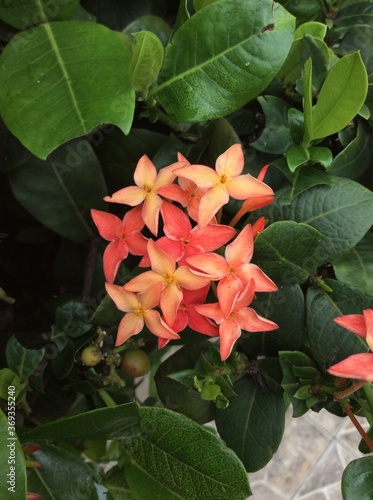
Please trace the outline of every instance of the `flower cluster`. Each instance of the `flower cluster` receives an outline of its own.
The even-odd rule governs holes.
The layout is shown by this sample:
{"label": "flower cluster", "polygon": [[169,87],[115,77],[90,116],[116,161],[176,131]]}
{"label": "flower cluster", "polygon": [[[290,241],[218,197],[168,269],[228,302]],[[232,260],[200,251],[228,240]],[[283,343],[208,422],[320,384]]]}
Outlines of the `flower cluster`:
{"label": "flower cluster", "polygon": [[[362,353],[354,354],[330,367],[327,371],[332,375],[343,378],[349,378],[363,380],[369,382],[373,382],[373,352]],[[365,339],[370,350],[373,351],[373,309],[365,309],[362,314],[353,314],[334,318],[334,321],[340,326]]]}
{"label": "flower cluster", "polygon": [[[177,162],[158,171],[146,154],[139,161],[134,173],[135,186],[125,187],[104,200],[109,202],[126,204],[132,207],[121,220],[114,215],[96,210],[91,211],[93,219],[102,237],[110,242],[104,253],[104,271],[107,282],[106,289],[118,309],[126,313],[119,324],[116,345],[120,345],[143,329],[144,325],[157,337],[159,347],[166,345],[170,340],[179,338],[179,333],[188,326],[198,332],[213,337],[220,337],[220,352],[222,360],[227,359],[242,330],[250,332],[269,331],[278,328],[275,323],[260,316],[249,306],[255,297],[255,292],[269,292],[277,290],[275,283],[257,266],[251,262],[256,234],[264,229],[265,219],[261,218],[253,225],[248,224],[238,233],[232,226],[246,213],[271,203],[274,195],[272,189],[263,182],[266,166],[256,178],[248,174],[243,174],[244,158],[242,147],[238,143],[219,156],[214,169],[204,165],[192,165],[179,153]],[[139,266],[149,268],[122,286],[114,284],[119,266],[129,253],[142,257]],[[219,223],[216,216],[230,198],[244,201],[230,226]],[[206,303],[210,289],[215,293],[217,303]],[[155,238],[147,239],[141,232],[145,225]],[[163,222],[163,236],[158,238],[159,217]]]}

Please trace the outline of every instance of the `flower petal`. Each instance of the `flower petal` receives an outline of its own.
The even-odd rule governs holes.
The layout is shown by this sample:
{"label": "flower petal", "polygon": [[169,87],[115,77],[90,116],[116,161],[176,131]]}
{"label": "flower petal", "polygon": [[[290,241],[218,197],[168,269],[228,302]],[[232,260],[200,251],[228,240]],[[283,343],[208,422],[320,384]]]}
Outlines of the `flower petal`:
{"label": "flower petal", "polygon": [[123,232],[126,234],[130,233],[134,231],[141,231],[144,226],[144,222],[142,218],[142,209],[140,206],[136,206],[136,207],[128,211],[124,216],[122,224],[123,228]]}
{"label": "flower petal", "polygon": [[105,287],[108,294],[114,302],[118,309],[124,312],[129,312],[138,307],[138,300],[136,294],[126,290],[121,286],[116,285],[107,283],[105,283]]}
{"label": "flower petal", "polygon": [[117,235],[121,233],[121,228],[122,224],[119,218],[116,216],[107,212],[91,209],[91,216],[98,230],[100,235],[105,239],[109,241],[115,240],[117,237]]}
{"label": "flower petal", "polygon": [[164,198],[175,201],[179,203],[183,206],[187,206],[190,198],[190,194],[186,191],[182,189],[180,185],[174,184],[168,184],[170,185],[163,186],[157,189],[157,194],[161,195]]}
{"label": "flower petal", "polygon": [[167,324],[172,325],[176,320],[177,315],[177,311],[182,300],[183,296],[181,289],[174,284],[169,284],[171,285],[166,286],[162,292],[160,298],[160,306],[166,322]]}
{"label": "flower petal", "polygon": [[258,180],[254,177],[249,174],[245,174],[228,180],[226,184],[229,195],[235,199],[240,200],[245,200],[249,198],[255,198],[260,199],[264,197],[272,197],[273,200],[274,193],[272,189],[266,184]]}
{"label": "flower petal", "polygon": [[142,189],[136,186],[128,186],[116,192],[111,196],[105,196],[104,199],[107,202],[126,204],[132,206],[136,206],[142,203],[146,196],[146,192]]}
{"label": "flower petal", "polygon": [[367,329],[364,317],[362,314],[353,314],[349,315],[341,316],[334,318],[334,320],[339,326],[348,330],[361,337],[365,338]]}
{"label": "flower petal", "polygon": [[161,208],[163,202],[161,197],[156,194],[152,192],[148,192],[146,196],[144,203],[142,207],[142,217],[145,224],[152,233],[156,236],[158,232],[158,225],[160,208]]}
{"label": "flower petal", "polygon": [[163,276],[171,276],[175,273],[176,265],[175,259],[173,257],[157,246],[153,240],[148,240],[148,252],[151,264],[152,270],[157,273]]}
{"label": "flower petal", "polygon": [[199,204],[198,220],[198,224],[200,228],[204,228],[223,205],[227,204],[229,200],[229,195],[225,184],[218,183],[213,187],[207,190],[205,194],[202,197]]}
{"label": "flower petal", "polygon": [[148,310],[144,315],[144,320],[147,327],[153,334],[164,339],[177,339],[181,337],[175,332],[162,320],[160,315],[158,311],[152,310]]}
{"label": "flower petal", "polygon": [[193,330],[206,335],[215,337],[219,335],[219,331],[217,325],[210,320],[205,316],[198,313],[194,306],[188,306],[187,308],[188,326]]}
{"label": "flower petal", "polygon": [[357,379],[365,380],[368,382],[373,382],[373,353],[361,353],[357,354],[354,354],[327,369],[327,372],[337,377]]}
{"label": "flower petal", "polygon": [[195,274],[186,266],[180,266],[176,271],[174,276],[176,281],[179,286],[188,290],[195,290],[207,286],[210,282],[210,278],[203,276],[199,276]]}
{"label": "flower petal", "polygon": [[241,335],[241,329],[237,321],[233,317],[229,317],[222,322],[219,327],[220,343],[220,355],[223,362],[228,358],[232,351],[235,342]]}
{"label": "flower petal", "polygon": [[137,231],[133,231],[132,233],[128,234],[125,238],[125,242],[127,243],[129,251],[132,255],[141,256],[145,255],[147,251],[147,247],[148,239],[144,237],[141,233]]}
{"label": "flower petal", "polygon": [[224,321],[224,317],[221,311],[221,309],[219,303],[213,303],[211,304],[207,304],[195,305],[195,310],[199,313],[212,319],[218,324],[222,323]]}
{"label": "flower petal", "polygon": [[255,291],[260,292],[270,292],[277,291],[278,287],[257,265],[249,263],[250,264],[246,264],[236,271],[237,276],[246,284],[250,279],[254,279],[255,283]]}
{"label": "flower petal", "polygon": [[142,188],[146,186],[149,187],[153,186],[157,176],[157,172],[156,168],[152,162],[147,155],[143,155],[138,162],[134,174],[134,179],[135,183],[138,187]]}
{"label": "flower petal", "polygon": [[241,144],[234,144],[226,151],[217,158],[215,168],[219,175],[225,174],[229,177],[235,177],[241,174],[244,166],[244,156]]}
{"label": "flower petal", "polygon": [[232,310],[235,302],[239,294],[243,290],[244,286],[241,280],[235,276],[229,274],[220,281],[219,282],[217,288],[217,293],[220,306],[224,317],[228,317]]}
{"label": "flower petal", "polygon": [[164,283],[164,277],[159,274],[151,270],[142,273],[132,278],[129,282],[124,285],[124,290],[131,292],[143,292],[155,285],[159,283]]}
{"label": "flower petal", "polygon": [[254,309],[248,307],[244,307],[235,313],[235,316],[242,329],[249,332],[260,332],[271,331],[279,328],[277,324],[265,318],[260,316],[256,313]]}
{"label": "flower petal", "polygon": [[143,310],[153,309],[159,305],[160,300],[160,296],[163,289],[163,283],[159,282],[148,289],[144,292],[137,294],[138,300]]}
{"label": "flower petal", "polygon": [[210,188],[220,181],[220,178],[216,171],[210,167],[202,165],[191,165],[176,169],[175,172],[178,176],[182,177],[194,182],[198,187],[205,188]]}
{"label": "flower petal", "polygon": [[211,252],[200,255],[192,256],[187,258],[188,265],[195,269],[205,276],[207,276],[212,280],[217,280],[221,279],[230,272],[230,267],[226,260],[220,255]]}
{"label": "flower petal", "polygon": [[114,283],[117,272],[121,263],[128,255],[128,247],[125,241],[121,239],[116,240],[111,242],[106,248],[103,255],[103,267],[106,281],[109,283]]}
{"label": "flower petal", "polygon": [[164,232],[167,237],[174,240],[187,239],[189,238],[189,233],[191,232],[192,228],[191,224],[189,219],[184,212],[174,205],[170,203],[164,202],[161,208],[161,212],[164,223]]}
{"label": "flower petal", "polygon": [[205,227],[200,229],[197,225],[190,233],[189,240],[189,244],[198,245],[203,248],[207,252],[211,252],[215,250],[225,244],[233,238],[236,234],[236,230],[232,227],[220,224],[209,224]]}
{"label": "flower petal", "polygon": [[252,226],[248,223],[237,236],[231,244],[227,245],[225,252],[225,258],[230,264],[233,268],[239,268],[250,261],[252,257],[254,248],[254,242],[252,230]]}
{"label": "flower petal", "polygon": [[167,166],[159,170],[156,180],[153,187],[156,192],[157,190],[163,186],[171,184],[176,178],[175,169],[186,165],[186,162],[177,162],[175,163]]}
{"label": "flower petal", "polygon": [[115,345],[117,346],[121,345],[132,336],[137,334],[141,332],[144,326],[144,321],[142,317],[131,312],[126,314],[125,314],[118,326],[118,330]]}
{"label": "flower petal", "polygon": [[371,309],[367,309],[363,311],[363,314],[366,326],[366,340],[371,350],[373,350],[373,310]]}

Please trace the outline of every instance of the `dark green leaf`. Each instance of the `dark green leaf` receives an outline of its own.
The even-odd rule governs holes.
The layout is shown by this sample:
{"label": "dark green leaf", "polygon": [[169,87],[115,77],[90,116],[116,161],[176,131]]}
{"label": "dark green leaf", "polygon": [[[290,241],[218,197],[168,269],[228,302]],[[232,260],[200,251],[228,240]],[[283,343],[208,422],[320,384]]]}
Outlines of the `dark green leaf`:
{"label": "dark green leaf", "polygon": [[104,478],[103,483],[108,491],[107,500],[136,500],[125,478],[124,471],[118,468],[114,471],[111,470],[106,478]]}
{"label": "dark green leaf", "polygon": [[14,401],[8,399],[8,412],[6,416],[0,408],[0,461],[1,465],[0,488],[0,497],[4,499],[9,499],[26,500],[27,493],[26,484],[26,471],[25,458],[19,440],[15,431],[13,423],[10,426],[9,417],[12,423],[15,418],[16,408],[10,405],[9,403]]}
{"label": "dark green leaf", "polygon": [[274,96],[268,95],[258,97],[258,101],[262,107],[266,120],[266,125],[259,138],[254,142],[249,145],[257,150],[273,154],[280,154],[285,153],[288,147],[291,143],[291,136],[288,123],[288,113],[290,105],[285,101]]}
{"label": "dark green leaf", "polygon": [[303,292],[298,284],[291,285],[280,285],[278,292],[268,293],[259,293],[251,306],[262,316],[273,321],[279,326],[278,330],[267,332],[251,334],[240,343],[240,347],[248,356],[259,355],[272,356],[277,355],[279,350],[299,349],[303,337],[305,317]]}
{"label": "dark green leaf", "polygon": [[97,409],[81,414],[65,418],[39,426],[32,430],[26,431],[22,436],[22,442],[33,440],[48,439],[48,440],[73,438],[103,440],[116,439],[125,439],[137,435],[140,431],[140,419],[138,413],[138,409],[136,403],[128,403],[114,407],[110,407]]}
{"label": "dark green leaf", "polygon": [[19,396],[20,390],[24,388],[24,386],[21,382],[19,376],[13,371],[6,367],[0,370],[0,397],[7,401],[9,386],[15,387],[16,396]]}
{"label": "dark green leaf", "polygon": [[342,494],[344,500],[370,500],[373,496],[373,457],[370,456],[357,459],[350,462],[344,471],[342,478]]}
{"label": "dark green leaf", "polygon": [[67,377],[72,369],[76,360],[76,353],[86,344],[95,337],[97,336],[93,330],[86,334],[75,338],[70,338],[65,332],[54,329],[54,332],[51,339],[55,346],[56,351],[54,352],[54,356],[51,360],[51,365],[54,375],[61,380]]}
{"label": "dark green leaf", "polygon": [[286,152],[286,156],[288,167],[291,172],[295,172],[298,167],[306,163],[310,160],[310,155],[308,149],[298,145],[293,144],[288,148]]}
{"label": "dark green leaf", "polygon": [[57,307],[55,319],[57,328],[65,332],[70,338],[77,338],[88,332],[93,327],[89,322],[89,312],[85,304],[78,302],[69,302],[58,308]]}
{"label": "dark green leaf", "polygon": [[77,10],[80,0],[67,0],[55,2],[48,0],[3,0],[0,4],[0,19],[11,25],[18,29],[23,30],[29,27],[50,21],[64,20],[72,18]]}
{"label": "dark green leaf", "polygon": [[305,148],[308,148],[313,135],[313,122],[312,99],[312,59],[310,58],[304,63],[303,78],[303,92],[304,96],[303,100],[304,122],[304,135],[303,139],[302,144]]}
{"label": "dark green leaf", "polygon": [[367,352],[368,349],[364,339],[338,326],[333,320],[335,317],[350,314],[362,314],[362,310],[373,306],[373,297],[365,294],[358,290],[338,281],[327,279],[326,282],[334,292],[329,293],[320,288],[310,288],[307,293],[306,306],[307,331],[309,336],[311,349],[314,357],[321,369],[325,369],[355,353],[363,352]]}
{"label": "dark green leaf", "polygon": [[297,23],[300,25],[306,22],[321,19],[321,13],[320,2],[317,0],[297,0],[295,3],[294,0],[282,0],[282,5],[292,14],[297,18]]}
{"label": "dark green leaf", "polygon": [[309,259],[310,254],[316,252],[324,236],[308,224],[297,223],[293,221],[280,221],[272,224],[257,236],[255,243],[255,251],[253,261],[267,274],[277,282],[288,284],[295,283],[303,283],[315,270],[312,260]]}
{"label": "dark green leaf", "polygon": [[123,451],[128,457],[124,467],[125,476],[136,498],[173,499],[198,498],[212,498],[216,500],[245,500],[251,494],[246,472],[241,462],[219,437],[182,415],[162,408],[155,408],[139,407],[142,431],[140,436],[129,440],[125,444]]}
{"label": "dark green leaf", "polygon": [[13,336],[7,341],[6,352],[7,363],[10,369],[17,373],[22,383],[28,379],[28,378],[35,370],[42,360],[45,353],[44,349],[34,350],[36,349],[26,349],[19,343],[15,336]]}
{"label": "dark green leaf", "polygon": [[320,91],[317,102],[312,113],[312,120],[313,124],[312,129],[311,139],[318,139],[326,137],[335,133],[343,128],[356,116],[364,102],[366,97],[368,85],[367,73],[359,52],[345,56],[334,65],[324,83]]}
{"label": "dark green leaf", "polygon": [[8,174],[11,187],[15,197],[33,216],[46,226],[61,235],[76,242],[81,242],[93,236],[92,225],[90,213],[90,208],[104,209],[106,205],[102,200],[107,192],[100,165],[88,141],[84,139],[80,139],[63,146],[53,153],[45,162],[32,157],[18,168],[14,169]]}
{"label": "dark green leaf", "polygon": [[134,109],[134,92],[130,85],[128,71],[131,55],[129,50],[118,35],[100,24],[76,21],[63,21],[43,24],[36,28],[17,34],[5,48],[0,59],[0,79],[2,83],[0,91],[0,110],[4,121],[13,134],[37,157],[44,159],[61,144],[73,138],[85,135],[98,125],[109,123],[117,125],[124,133],[128,133],[131,127]]}
{"label": "dark green leaf", "polygon": [[171,29],[169,25],[165,20],[160,17],[150,14],[140,17],[128,25],[126,27],[123,31],[124,33],[131,34],[136,33],[142,31],[146,31],[154,33],[160,40],[164,47],[166,45],[169,39],[171,33]]}
{"label": "dark green leaf", "polygon": [[177,30],[170,45],[166,49],[164,65],[159,76],[158,85],[149,93],[162,104],[168,114],[178,121],[187,122],[195,122],[222,116],[238,109],[258,95],[274,77],[288,52],[293,37],[294,19],[279,4],[275,4],[270,0],[255,0],[251,2],[244,0],[221,0],[208,5],[196,13]]}
{"label": "dark green leaf", "polygon": [[373,153],[373,139],[369,127],[360,121],[358,123],[356,136],[334,159],[328,169],[328,174],[343,177],[347,177],[351,179],[356,179],[362,175],[366,169],[370,166]]}
{"label": "dark green leaf", "polygon": [[281,441],[284,428],[285,410],[282,396],[269,392],[261,392],[258,384],[248,377],[243,377],[233,385],[238,397],[231,398],[229,407],[223,410],[217,410],[216,419],[217,428],[221,437],[243,462],[248,472],[254,472],[262,468],[269,462],[276,451]]}
{"label": "dark green leaf", "polygon": [[43,500],[56,500],[60,498],[68,498],[72,500],[92,500],[97,498],[95,485],[98,481],[97,474],[92,467],[81,458],[75,454],[51,444],[42,443],[41,449],[32,455],[33,459],[40,463],[42,467],[31,469],[28,475],[27,486],[29,491],[37,492],[42,495]]}
{"label": "dark green leaf", "polygon": [[324,237],[320,244],[317,252],[309,256],[310,266],[315,268],[325,264],[339,257],[355,246],[367,232],[373,223],[373,194],[361,185],[349,179],[338,178],[334,177],[330,186],[317,186],[306,191],[297,196],[290,205],[282,205],[277,201],[289,196],[290,192],[289,188],[285,188],[276,193],[276,199],[269,207],[255,211],[255,220],[262,214],[271,222],[283,220],[292,220],[298,222],[303,222],[317,229]]}
{"label": "dark green leaf", "polygon": [[337,279],[358,288],[363,292],[373,295],[373,235],[369,232],[358,244],[345,255],[332,262]]}

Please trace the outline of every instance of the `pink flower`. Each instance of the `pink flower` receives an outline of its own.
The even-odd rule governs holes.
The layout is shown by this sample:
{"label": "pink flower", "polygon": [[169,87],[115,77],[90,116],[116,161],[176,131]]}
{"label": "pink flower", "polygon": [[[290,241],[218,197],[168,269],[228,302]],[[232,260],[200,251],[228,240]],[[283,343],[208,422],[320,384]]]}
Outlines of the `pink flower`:
{"label": "pink flower", "polygon": [[231,353],[235,342],[241,336],[242,330],[250,332],[257,332],[270,331],[278,328],[277,324],[258,315],[253,309],[248,307],[254,298],[255,288],[254,280],[250,280],[240,294],[235,298],[232,309],[228,315],[224,314],[219,303],[196,305],[195,307],[196,311],[212,319],[219,325],[220,347],[220,354],[223,361],[227,359]]}
{"label": "pink flower", "polygon": [[[365,380],[368,382],[373,382],[373,353],[360,353],[352,355],[331,367],[326,371],[332,375],[344,378],[349,378]],[[365,339],[370,349],[373,350],[373,309],[365,309],[362,314],[355,314],[342,316],[334,318],[334,321],[340,326]]]}
{"label": "pink flower", "polygon": [[134,255],[144,255],[147,247],[147,239],[139,232],[144,228],[144,223],[142,219],[140,207],[136,207],[125,214],[122,221],[114,215],[107,212],[91,209],[91,216],[101,236],[110,242],[106,248],[103,257],[103,263],[105,278],[108,283],[113,283],[115,279],[120,263],[128,256],[129,252]]}
{"label": "pink flower", "polygon": [[134,172],[134,179],[136,186],[132,186],[126,187],[114,193],[111,197],[105,196],[104,201],[127,204],[131,206],[136,206],[142,204],[142,217],[145,224],[154,235],[157,235],[158,229],[158,221],[160,208],[162,204],[162,199],[157,193],[158,189],[163,186],[172,183],[176,177],[173,171],[177,167],[185,164],[185,162],[178,162],[162,169],[157,173],[156,167],[145,154],[139,161]]}
{"label": "pink flower", "polygon": [[206,190],[200,201],[198,216],[198,223],[201,228],[205,227],[222,206],[228,203],[230,195],[233,199],[244,200],[253,196],[257,199],[257,204],[262,197],[274,196],[271,188],[249,174],[239,175],[242,173],[244,165],[244,157],[241,144],[235,144],[224,153],[217,158],[215,170],[203,165],[194,165],[184,166],[174,170],[179,177],[183,177],[195,183],[198,187]]}
{"label": "pink flower", "polygon": [[254,244],[254,240],[251,225],[246,225],[239,235],[235,239],[231,244],[227,245],[225,252],[225,257],[215,253],[207,253],[200,255],[187,258],[188,265],[192,266],[192,270],[202,276],[207,276],[212,280],[219,280],[217,288],[217,293],[220,306],[225,317],[229,315],[237,296],[249,282],[252,278],[254,281],[254,290],[264,292],[277,291],[277,286],[257,265],[250,263],[253,254]]}
{"label": "pink flower", "polygon": [[176,319],[178,309],[183,297],[182,287],[188,290],[195,290],[203,287],[210,283],[209,278],[197,276],[191,272],[187,266],[183,266],[176,268],[176,261],[171,255],[158,247],[153,240],[148,240],[148,252],[152,270],[144,272],[135,277],[125,285],[125,289],[131,292],[143,292],[159,283],[162,284],[160,296],[160,307],[164,316],[165,320],[168,324],[173,324]]}
{"label": "pink flower", "polygon": [[144,292],[137,294],[129,292],[122,286],[107,283],[105,286],[108,293],[116,305],[118,309],[126,313],[119,324],[116,342],[116,346],[123,344],[128,338],[141,332],[145,325],[155,336],[167,339],[176,339],[180,336],[170,328],[162,319],[158,311],[153,309],[158,306],[162,286],[159,284]]}

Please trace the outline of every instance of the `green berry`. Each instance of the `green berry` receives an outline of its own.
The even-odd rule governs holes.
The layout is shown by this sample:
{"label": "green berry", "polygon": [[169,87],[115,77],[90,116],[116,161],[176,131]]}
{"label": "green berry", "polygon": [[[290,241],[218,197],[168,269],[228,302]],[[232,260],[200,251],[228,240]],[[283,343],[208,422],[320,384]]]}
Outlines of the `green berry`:
{"label": "green berry", "polygon": [[81,360],[84,365],[88,367],[93,367],[100,363],[102,359],[102,353],[98,346],[93,345],[89,345],[91,346],[88,346],[82,351],[81,356]]}
{"label": "green berry", "polygon": [[130,350],[125,353],[121,364],[121,368],[124,373],[133,378],[140,377],[146,374],[150,369],[150,361],[148,355],[144,351],[136,349],[138,350]]}

